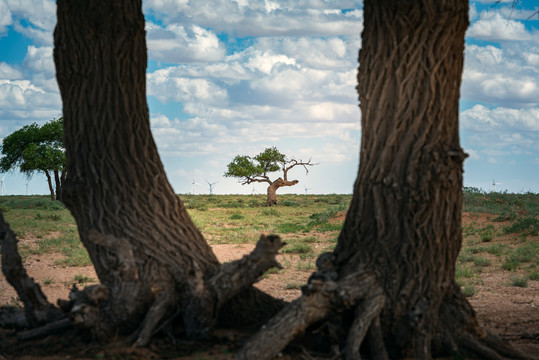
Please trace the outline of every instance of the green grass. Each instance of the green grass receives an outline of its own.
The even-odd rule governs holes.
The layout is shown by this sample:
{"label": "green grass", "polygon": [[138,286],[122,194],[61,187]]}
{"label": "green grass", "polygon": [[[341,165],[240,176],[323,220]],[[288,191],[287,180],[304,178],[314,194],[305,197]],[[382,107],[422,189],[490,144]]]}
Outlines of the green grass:
{"label": "green grass", "polygon": [[528,285],[528,277],[524,276],[512,276],[510,279],[510,286],[526,288]]}
{"label": "green grass", "polygon": [[510,271],[516,270],[526,264],[539,265],[539,242],[530,242],[517,247],[509,251],[504,263],[503,268]]}

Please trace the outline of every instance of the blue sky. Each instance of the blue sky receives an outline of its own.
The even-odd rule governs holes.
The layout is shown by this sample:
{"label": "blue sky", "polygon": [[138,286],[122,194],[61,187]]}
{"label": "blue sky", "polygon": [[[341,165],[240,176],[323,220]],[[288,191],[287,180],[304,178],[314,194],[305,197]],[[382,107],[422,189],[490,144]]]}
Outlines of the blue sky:
{"label": "blue sky", "polygon": [[[351,193],[359,162],[360,114],[354,87],[363,18],[362,0],[301,0],[295,1],[255,0],[144,0],[149,58],[147,74],[148,102],[153,133],[170,182],[177,193],[192,193],[194,178],[196,193],[210,193],[206,181],[215,183],[214,194],[265,192],[264,184],[243,186],[233,179],[222,177],[234,155],[255,155],[266,147],[275,146],[290,157],[320,163],[307,173],[301,168],[291,170],[290,177],[301,182],[294,187],[283,188],[283,193],[339,193]],[[467,33],[460,113],[462,146],[470,155],[465,164],[464,184],[490,191],[539,192],[539,18],[537,1],[519,1],[517,10],[511,8],[512,1],[470,1],[470,26]],[[56,21],[54,0],[0,0],[0,139],[23,126],[35,122],[42,124],[61,115],[61,104],[52,57],[52,35]],[[39,194],[47,194],[46,178],[36,174],[30,181],[16,171],[2,175],[7,194]]]}

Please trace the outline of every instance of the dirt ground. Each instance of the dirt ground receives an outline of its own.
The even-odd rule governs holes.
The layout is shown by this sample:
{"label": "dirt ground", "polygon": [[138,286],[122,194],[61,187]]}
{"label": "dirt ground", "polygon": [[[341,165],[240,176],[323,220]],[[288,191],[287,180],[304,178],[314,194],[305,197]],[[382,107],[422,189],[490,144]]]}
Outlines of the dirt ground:
{"label": "dirt ground", "polygon": [[[539,356],[539,282],[530,280],[527,287],[508,286],[514,273],[503,270],[498,265],[486,267],[480,275],[481,280],[476,287],[476,294],[469,298],[482,324],[528,354]],[[66,299],[70,289],[73,285],[76,275],[82,286],[88,285],[97,278],[92,267],[61,267],[53,264],[61,255],[49,255],[31,256],[26,259],[25,265],[29,275],[38,281],[49,300],[54,303],[59,299]],[[305,283],[311,271],[290,269],[264,276],[255,286],[274,296],[290,301],[300,296],[299,284]],[[215,253],[221,262],[237,259],[251,251],[255,245],[247,244],[222,244],[212,246]],[[17,305],[16,294],[0,273],[0,306],[6,304]],[[209,351],[196,352],[198,359],[210,359],[231,358],[225,345],[217,345]],[[137,350],[136,359],[156,358],[150,347],[145,350]],[[16,358],[29,360],[37,358],[50,359],[81,358],[68,355],[49,357],[24,356]],[[484,216],[471,218],[465,214],[463,223],[487,221]],[[278,260],[293,261],[295,255],[286,254],[278,256]],[[101,356],[94,354],[88,358],[106,358],[109,356]],[[0,342],[0,360],[11,359],[2,355]],[[188,360],[192,357],[174,357]],[[129,351],[121,353],[129,356]]]}

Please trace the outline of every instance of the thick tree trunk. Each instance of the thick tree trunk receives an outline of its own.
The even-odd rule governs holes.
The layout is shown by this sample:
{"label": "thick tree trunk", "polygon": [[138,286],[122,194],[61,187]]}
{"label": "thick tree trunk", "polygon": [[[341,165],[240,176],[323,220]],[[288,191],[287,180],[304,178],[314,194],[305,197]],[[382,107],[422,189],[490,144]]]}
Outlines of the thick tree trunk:
{"label": "thick tree trunk", "polygon": [[270,185],[267,190],[267,200],[266,204],[267,206],[271,206],[277,204],[277,201],[276,192],[280,187],[287,186],[291,186],[295,185],[300,181],[296,180],[290,181],[285,179],[284,181],[282,178],[278,178],[277,180],[273,181]]}
{"label": "thick tree trunk", "polygon": [[[58,22],[54,35],[55,45],[54,55],[58,81],[63,101],[64,128],[68,175],[63,187],[63,200],[76,219],[81,240],[88,251],[101,283],[99,287],[89,289],[84,297],[94,299],[99,306],[92,312],[79,313],[75,318],[83,326],[90,327],[96,335],[105,336],[115,331],[128,331],[141,325],[134,338],[139,345],[147,342],[153,330],[164,316],[179,309],[188,336],[205,337],[217,320],[217,309],[242,288],[244,301],[253,296],[269,305],[267,312],[253,305],[253,310],[266,315],[275,311],[280,303],[248,287],[263,271],[276,264],[274,257],[276,250],[269,248],[246,271],[252,274],[230,273],[230,264],[220,266],[211,249],[189,217],[184,206],[169,184],[151,135],[145,89],[146,51],[144,23],[140,0],[110,0],[76,2],[59,0],[57,4]],[[235,286],[220,288],[226,281],[233,282]],[[76,301],[69,306],[77,309]],[[223,281],[218,283],[213,280],[217,277]]]}
{"label": "thick tree trunk", "polygon": [[[313,312],[332,314],[329,322],[338,336],[328,337],[327,342],[340,345],[345,358],[360,359],[360,348],[365,338],[368,344],[364,347],[374,359],[395,359],[406,358],[429,359],[435,354],[469,351],[486,359],[502,359],[500,355],[518,358],[522,356],[503,344],[478,326],[474,311],[461,293],[455,281],[455,265],[462,241],[461,219],[462,205],[462,164],[466,155],[460,147],[458,128],[459,91],[463,64],[464,36],[468,23],[468,0],[436,1],[366,1],[364,5],[364,28],[359,58],[358,89],[362,113],[362,138],[359,173],[354,188],[353,199],[334,253],[321,256],[317,262],[318,269],[304,289],[302,298],[282,311],[238,353],[241,359],[271,359],[296,335],[315,322],[320,323],[326,316],[313,316]],[[274,344],[268,347],[268,339],[273,339],[273,334],[279,334]],[[367,289],[363,293],[354,288]]]}
{"label": "thick tree trunk", "polygon": [[47,170],[43,170],[46,176],[49,188],[49,189],[51,196],[51,200],[54,201],[55,199],[55,192],[53,186],[52,179],[48,171]]}

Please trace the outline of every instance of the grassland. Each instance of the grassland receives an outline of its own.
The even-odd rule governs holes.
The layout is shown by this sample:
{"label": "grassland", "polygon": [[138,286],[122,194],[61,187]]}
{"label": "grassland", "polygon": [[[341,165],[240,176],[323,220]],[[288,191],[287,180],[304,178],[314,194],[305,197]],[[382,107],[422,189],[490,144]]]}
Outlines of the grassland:
{"label": "grassland", "polygon": [[[277,207],[264,207],[265,197],[261,195],[181,195],[190,215],[211,245],[226,244],[255,244],[261,233],[280,234],[288,244],[282,250],[283,257],[281,261],[286,269],[309,273],[313,270],[316,257],[321,253],[334,248],[350,201],[351,195],[281,195]],[[507,286],[526,287],[530,281],[539,281],[539,194],[486,193],[474,188],[464,188],[463,245],[457,264],[456,277],[466,295],[471,296],[477,292],[477,286],[481,284],[481,273],[486,269],[510,272],[512,277]],[[53,263],[58,266],[69,267],[90,265],[90,261],[85,250],[81,245],[73,218],[60,202],[52,202],[45,196],[0,196],[0,209],[16,234],[21,239],[20,250],[23,257],[60,254]],[[286,288],[297,288],[302,284],[299,280],[285,283]],[[267,276],[279,272],[272,269]],[[55,279],[47,279],[48,284]]]}

